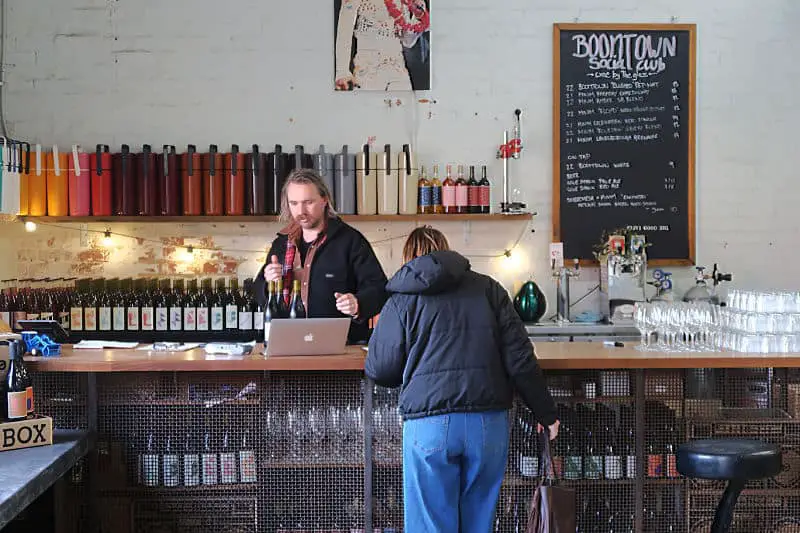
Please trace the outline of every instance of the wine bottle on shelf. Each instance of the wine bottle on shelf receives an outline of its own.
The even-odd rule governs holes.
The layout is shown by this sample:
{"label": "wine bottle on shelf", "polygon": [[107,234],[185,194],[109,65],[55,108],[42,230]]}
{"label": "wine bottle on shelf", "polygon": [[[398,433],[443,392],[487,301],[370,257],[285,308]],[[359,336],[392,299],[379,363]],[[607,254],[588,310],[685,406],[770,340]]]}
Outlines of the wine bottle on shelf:
{"label": "wine bottle on shelf", "polygon": [[238,300],[239,296],[238,283],[238,278],[234,277],[229,279],[229,285],[228,289],[224,294],[225,322],[225,330],[230,331],[235,331],[239,329],[238,316]]}
{"label": "wine bottle on shelf", "polygon": [[167,331],[169,328],[169,308],[170,284],[169,279],[164,279],[159,282],[160,287],[155,299],[154,318],[155,331]]}
{"label": "wine bottle on shelf", "polygon": [[443,212],[446,214],[452,214],[457,213],[455,182],[452,177],[452,164],[446,164],[446,174],[442,186],[442,196]]}
{"label": "wine bottle on shelf", "polygon": [[177,279],[172,282],[173,290],[168,298],[169,318],[169,327],[170,331],[183,331],[183,303],[184,281],[181,279]]}
{"label": "wine bottle on shelf", "polygon": [[455,186],[456,196],[456,201],[457,213],[463,214],[469,212],[468,189],[467,181],[464,176],[464,166],[461,164],[458,165],[457,177]]}
{"label": "wine bottle on shelf", "polygon": [[145,448],[142,454],[142,479],[144,485],[153,487],[158,486],[160,481],[159,468],[161,461],[156,448],[155,436],[152,428],[147,435]]}
{"label": "wine bottle on shelf", "polygon": [[187,427],[184,444],[183,465],[183,484],[188,487],[191,486],[196,486],[200,484],[201,470],[200,457],[196,445],[196,441],[193,437],[192,433],[189,432]]}
{"label": "wine bottle on shelf", "polygon": [[214,485],[218,484],[218,456],[213,447],[208,421],[206,421],[205,430],[203,440],[203,452],[201,456],[202,468],[202,485]]}
{"label": "wine bottle on shelf", "polygon": [[237,295],[238,317],[238,329],[242,332],[252,332],[254,328],[253,320],[252,291],[252,279],[248,278],[244,280],[244,287],[243,292]]}
{"label": "wine bottle on shelf", "polygon": [[128,289],[126,301],[126,313],[127,318],[126,327],[127,331],[140,331],[140,315],[141,301],[139,292],[137,289],[137,283],[131,280],[127,280],[127,289]]}
{"label": "wine bottle on shelf", "polygon": [[222,331],[225,327],[225,286],[224,279],[216,279],[216,290],[212,292],[210,310],[210,329],[213,331]]}
{"label": "wine bottle on shelf", "polygon": [[98,298],[97,316],[98,330],[101,331],[111,331],[113,323],[112,318],[112,299],[111,288],[109,285],[109,280],[104,280],[104,288]]}
{"label": "wine bottle on shelf", "polygon": [[195,300],[196,286],[196,280],[189,280],[188,288],[183,294],[181,302],[183,321],[183,331],[195,331],[197,328],[197,320],[196,313],[197,309]]}
{"label": "wine bottle on shelf", "polygon": [[127,319],[126,314],[126,301],[121,280],[115,279],[114,284],[115,290],[113,295],[112,320],[113,324],[112,325],[114,331],[125,331]]}
{"label": "wine bottle on shelf", "polygon": [[585,479],[600,479],[602,474],[603,459],[597,442],[596,435],[591,426],[586,428],[585,437],[584,475]]}
{"label": "wine bottle on shelf", "polygon": [[436,163],[433,167],[433,174],[430,180],[432,210],[434,214],[443,214],[444,212],[442,192],[442,183],[439,178],[439,167]]}
{"label": "wine bottle on shelf", "polygon": [[4,388],[5,419],[12,421],[25,419],[29,415],[28,402],[28,398],[30,394],[32,402],[32,387],[29,391],[30,383],[30,379],[25,368],[22,355],[24,352],[20,350],[21,341],[12,340],[8,342],[9,364],[6,376],[4,382]]}
{"label": "wine bottle on shelf", "polygon": [[249,292],[248,290],[248,295],[252,317],[254,334],[253,339],[258,341],[264,338],[264,309],[262,306],[252,293],[253,280],[251,280],[251,287]]}
{"label": "wine bottle on shelf", "polygon": [[241,447],[239,451],[239,465],[240,481],[243,483],[256,483],[258,479],[257,472],[257,465],[254,451],[248,438],[249,434],[249,430],[246,428],[243,434]]}
{"label": "wine bottle on shelf", "polygon": [[163,486],[170,487],[178,486],[181,480],[180,469],[180,457],[173,448],[172,435],[168,434],[166,438],[163,459]]}
{"label": "wine bottle on shelf", "polygon": [[71,331],[79,332],[83,330],[83,323],[84,289],[85,291],[83,280],[79,280],[76,284],[76,290],[73,294],[70,306],[70,327]]}
{"label": "wine bottle on shelf", "polygon": [[154,331],[154,325],[156,298],[157,289],[153,286],[156,280],[146,280],[141,285],[142,290],[141,295],[141,312],[140,316],[141,318],[140,329],[143,331]]}
{"label": "wine bottle on shelf", "polygon": [[[220,483],[224,484],[237,483],[238,478],[237,473],[237,457],[230,444],[229,433],[229,429],[224,430],[222,442],[222,448],[219,455],[220,477]],[[227,421],[224,426],[228,426]]]}
{"label": "wine bottle on shelf", "polygon": [[83,302],[83,331],[97,331],[97,311],[98,303],[97,299],[98,293],[98,285],[103,280],[86,280],[86,291]]}
{"label": "wine bottle on shelf", "polygon": [[479,196],[480,212],[483,214],[489,214],[491,202],[490,200],[491,192],[491,184],[487,177],[487,168],[484,164],[482,167],[482,178],[479,183]]}
{"label": "wine bottle on shelf", "polygon": [[275,281],[269,281],[268,286],[267,301],[263,313],[263,341],[265,346],[268,344],[272,318],[279,319],[279,312],[276,292],[275,291]]}
{"label": "wine bottle on shelf", "polygon": [[474,165],[469,165],[469,179],[467,183],[468,191],[468,209],[470,213],[481,213],[480,196],[480,187],[478,182],[475,177],[475,169]]}
{"label": "wine bottle on shelf", "polygon": [[420,170],[418,182],[418,214],[433,214],[432,193],[432,188],[430,183],[425,174],[424,167],[421,167]]}
{"label": "wine bottle on shelf", "polygon": [[289,314],[287,294],[283,287],[283,278],[278,278],[275,282],[275,300],[277,313],[271,318],[288,318]]}

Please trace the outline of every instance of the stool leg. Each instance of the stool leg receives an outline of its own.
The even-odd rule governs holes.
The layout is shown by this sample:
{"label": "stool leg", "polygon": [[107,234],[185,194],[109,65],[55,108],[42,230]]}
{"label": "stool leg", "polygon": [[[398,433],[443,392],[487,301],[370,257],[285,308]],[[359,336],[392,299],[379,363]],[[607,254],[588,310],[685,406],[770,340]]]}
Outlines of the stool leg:
{"label": "stool leg", "polygon": [[730,480],[716,509],[714,520],[709,533],[728,533],[731,525],[735,506],[739,496],[745,485],[745,481],[739,480]]}

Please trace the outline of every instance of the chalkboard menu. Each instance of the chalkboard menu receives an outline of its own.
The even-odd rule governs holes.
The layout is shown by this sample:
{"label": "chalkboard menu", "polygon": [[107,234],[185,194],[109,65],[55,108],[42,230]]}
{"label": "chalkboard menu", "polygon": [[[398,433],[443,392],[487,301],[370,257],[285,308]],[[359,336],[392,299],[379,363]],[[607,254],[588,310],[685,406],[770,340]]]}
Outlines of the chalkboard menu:
{"label": "chalkboard menu", "polygon": [[651,245],[646,249],[651,264],[693,264],[695,255],[694,127],[695,71],[695,25],[581,24],[556,24],[554,28],[554,241],[564,243],[564,257],[593,260],[593,248],[600,243],[603,233],[622,228],[640,231]]}

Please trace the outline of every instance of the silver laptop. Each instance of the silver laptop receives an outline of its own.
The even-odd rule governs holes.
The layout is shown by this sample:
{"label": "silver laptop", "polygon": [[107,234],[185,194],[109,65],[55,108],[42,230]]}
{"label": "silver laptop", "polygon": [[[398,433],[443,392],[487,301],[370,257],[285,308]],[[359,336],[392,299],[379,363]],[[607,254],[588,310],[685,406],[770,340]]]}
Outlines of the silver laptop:
{"label": "silver laptop", "polygon": [[264,353],[268,356],[319,355],[342,354],[345,350],[346,341],[351,319],[347,318],[309,318],[305,319],[275,319],[271,321],[267,345]]}

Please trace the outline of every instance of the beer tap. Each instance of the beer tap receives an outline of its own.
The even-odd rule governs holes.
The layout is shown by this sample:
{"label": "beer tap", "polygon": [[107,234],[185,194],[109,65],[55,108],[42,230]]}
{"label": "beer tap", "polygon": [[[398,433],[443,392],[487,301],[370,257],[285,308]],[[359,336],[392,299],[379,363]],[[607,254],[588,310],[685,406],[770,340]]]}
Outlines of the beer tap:
{"label": "beer tap", "polygon": [[559,324],[570,323],[570,278],[578,277],[580,273],[579,268],[579,259],[575,258],[573,270],[563,265],[557,267],[556,263],[556,259],[553,259],[551,264],[552,276],[556,281],[556,286],[557,316],[556,320]]}

